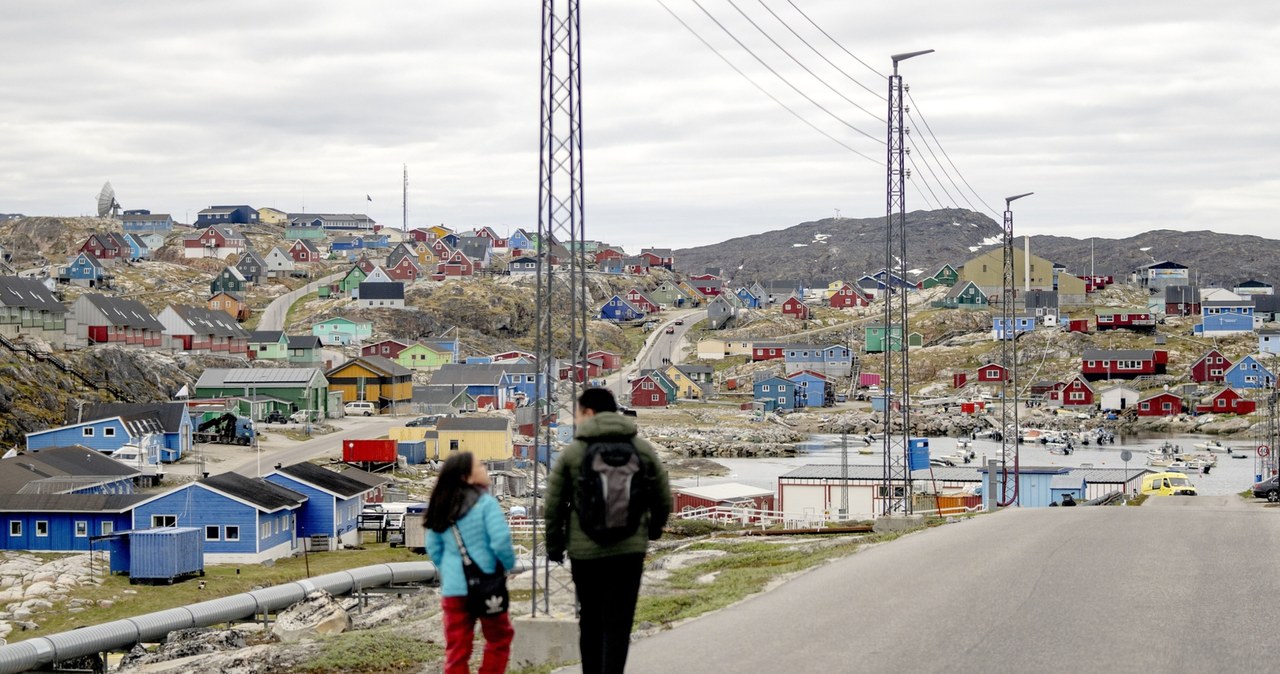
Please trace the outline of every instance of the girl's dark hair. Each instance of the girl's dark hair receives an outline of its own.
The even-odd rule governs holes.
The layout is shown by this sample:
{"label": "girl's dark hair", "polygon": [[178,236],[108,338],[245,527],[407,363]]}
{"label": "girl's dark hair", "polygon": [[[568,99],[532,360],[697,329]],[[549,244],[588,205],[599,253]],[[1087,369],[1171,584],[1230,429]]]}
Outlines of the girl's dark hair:
{"label": "girl's dark hair", "polygon": [[474,489],[466,480],[474,469],[474,456],[469,452],[459,452],[449,457],[444,463],[429,501],[425,519],[426,527],[438,533],[444,533],[456,522],[468,491]]}

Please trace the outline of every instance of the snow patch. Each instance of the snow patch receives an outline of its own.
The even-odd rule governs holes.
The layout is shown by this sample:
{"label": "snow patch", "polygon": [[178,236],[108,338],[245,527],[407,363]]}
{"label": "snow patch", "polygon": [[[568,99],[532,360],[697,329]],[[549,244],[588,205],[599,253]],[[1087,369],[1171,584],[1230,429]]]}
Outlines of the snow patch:
{"label": "snow patch", "polygon": [[796,243],[792,245],[794,246],[792,247],[807,247],[808,245],[809,244],[800,243]]}
{"label": "snow patch", "polygon": [[980,248],[980,246],[971,246],[967,248],[972,252],[977,252]]}
{"label": "snow patch", "polygon": [[985,239],[980,242],[979,246],[984,246],[1000,244],[1003,239],[1003,235],[995,235]]}
{"label": "snow patch", "polygon": [[907,274],[912,275],[917,275],[917,276],[923,273],[923,269],[911,269],[906,272]]}
{"label": "snow patch", "polygon": [[1143,252],[1147,252],[1147,251],[1151,250],[1151,247],[1143,247],[1139,249],[1139,250]]}
{"label": "snow patch", "polygon": [[823,242],[830,237],[830,235],[820,234],[814,234],[814,242]]}

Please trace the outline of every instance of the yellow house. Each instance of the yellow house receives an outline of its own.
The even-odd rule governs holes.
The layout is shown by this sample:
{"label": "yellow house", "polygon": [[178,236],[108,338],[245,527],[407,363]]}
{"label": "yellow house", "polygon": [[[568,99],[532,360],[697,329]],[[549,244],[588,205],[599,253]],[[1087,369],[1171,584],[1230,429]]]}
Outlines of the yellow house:
{"label": "yellow house", "polygon": [[344,402],[361,401],[373,402],[381,410],[394,404],[409,403],[412,398],[412,371],[384,357],[378,356],[361,356],[339,366],[326,373],[331,392],[338,391],[342,393]]}
{"label": "yellow house", "polygon": [[677,386],[677,398],[702,398],[702,389],[700,385],[681,371],[677,365],[673,364],[662,372]]}
{"label": "yellow house", "polygon": [[452,230],[442,225],[438,225],[426,228],[426,231],[430,232],[432,236],[432,240],[436,240],[453,233]]}
{"label": "yellow house", "polygon": [[418,259],[420,265],[434,264],[437,260],[429,244],[420,241],[414,243],[412,250]]}
{"label": "yellow house", "polygon": [[[1028,279],[1030,289],[1051,291],[1057,290],[1060,304],[1071,305],[1084,303],[1086,293],[1084,280],[1064,272],[1055,274],[1053,262],[1030,253],[1016,245],[1013,250],[1013,271],[1015,288],[1020,292],[1027,287]],[[966,262],[961,268],[959,285],[963,285],[965,281],[972,281],[994,304],[1003,287],[1003,248],[997,247]]]}
{"label": "yellow house", "polygon": [[258,208],[259,220],[260,224],[286,226],[289,221],[287,213],[278,209],[270,207]]}
{"label": "yellow house", "polygon": [[822,297],[824,300],[828,300],[839,291],[840,291],[846,283],[842,281],[835,281],[827,285],[829,286],[822,291]]}
{"label": "yellow house", "polygon": [[[513,434],[509,420],[505,417],[488,417],[468,415],[457,417],[447,417],[439,420],[436,428],[438,453],[443,460],[457,451],[471,452],[478,460],[503,460],[512,458],[513,449],[512,445]],[[428,446],[428,455],[432,449]]]}

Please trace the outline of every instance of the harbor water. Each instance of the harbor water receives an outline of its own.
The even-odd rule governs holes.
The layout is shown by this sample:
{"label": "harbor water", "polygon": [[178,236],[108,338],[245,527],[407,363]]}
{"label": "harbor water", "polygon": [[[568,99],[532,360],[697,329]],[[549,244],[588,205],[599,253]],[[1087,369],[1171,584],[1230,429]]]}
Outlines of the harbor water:
{"label": "harbor water", "polygon": [[[1021,466],[1054,466],[1077,467],[1088,464],[1098,468],[1126,468],[1119,455],[1126,448],[1133,453],[1127,467],[1135,472],[1146,469],[1157,471],[1165,469],[1147,465],[1147,452],[1168,442],[1190,453],[1205,453],[1194,445],[1217,439],[1214,435],[1185,435],[1181,436],[1149,436],[1118,438],[1113,444],[1077,446],[1071,455],[1052,454],[1043,444],[1026,442],[1021,445]],[[801,466],[813,464],[839,465],[841,461],[841,435],[816,435],[798,445],[800,452],[795,457],[715,459],[729,470],[727,475],[711,477],[696,476],[673,481],[678,486],[734,482],[777,491],[777,477]],[[1222,442],[1237,453],[1247,452],[1248,458],[1234,459],[1223,453],[1215,453],[1217,464],[1206,476],[1193,471],[1187,475],[1202,495],[1234,494],[1249,488],[1263,471],[1255,452],[1259,441],[1250,438]],[[848,439],[848,465],[883,465],[882,440],[874,440],[868,445],[862,438],[850,435]],[[980,439],[972,442],[972,449],[978,456],[970,466],[977,467],[985,465],[985,458],[999,459],[1001,443]],[[930,438],[931,457],[953,454],[958,448],[958,438]]]}

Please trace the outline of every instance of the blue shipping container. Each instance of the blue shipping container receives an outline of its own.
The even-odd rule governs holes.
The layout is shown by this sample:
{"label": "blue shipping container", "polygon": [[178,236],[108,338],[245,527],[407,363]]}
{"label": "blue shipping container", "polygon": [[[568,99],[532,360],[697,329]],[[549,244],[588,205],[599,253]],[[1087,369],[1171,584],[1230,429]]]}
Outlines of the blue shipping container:
{"label": "blue shipping container", "polygon": [[203,533],[200,529],[191,527],[174,527],[130,532],[128,545],[129,551],[129,573],[131,582],[142,580],[162,580],[170,582],[181,576],[198,573],[203,576]]}
{"label": "blue shipping container", "polygon": [[927,438],[919,438],[917,439],[908,439],[908,458],[909,470],[913,471],[917,470],[928,469],[930,465],[929,462],[929,442]]}
{"label": "blue shipping container", "polygon": [[405,459],[408,464],[413,465],[417,465],[425,463],[426,459],[426,451],[425,440],[417,440],[413,441],[399,441],[397,444],[397,454]]}

